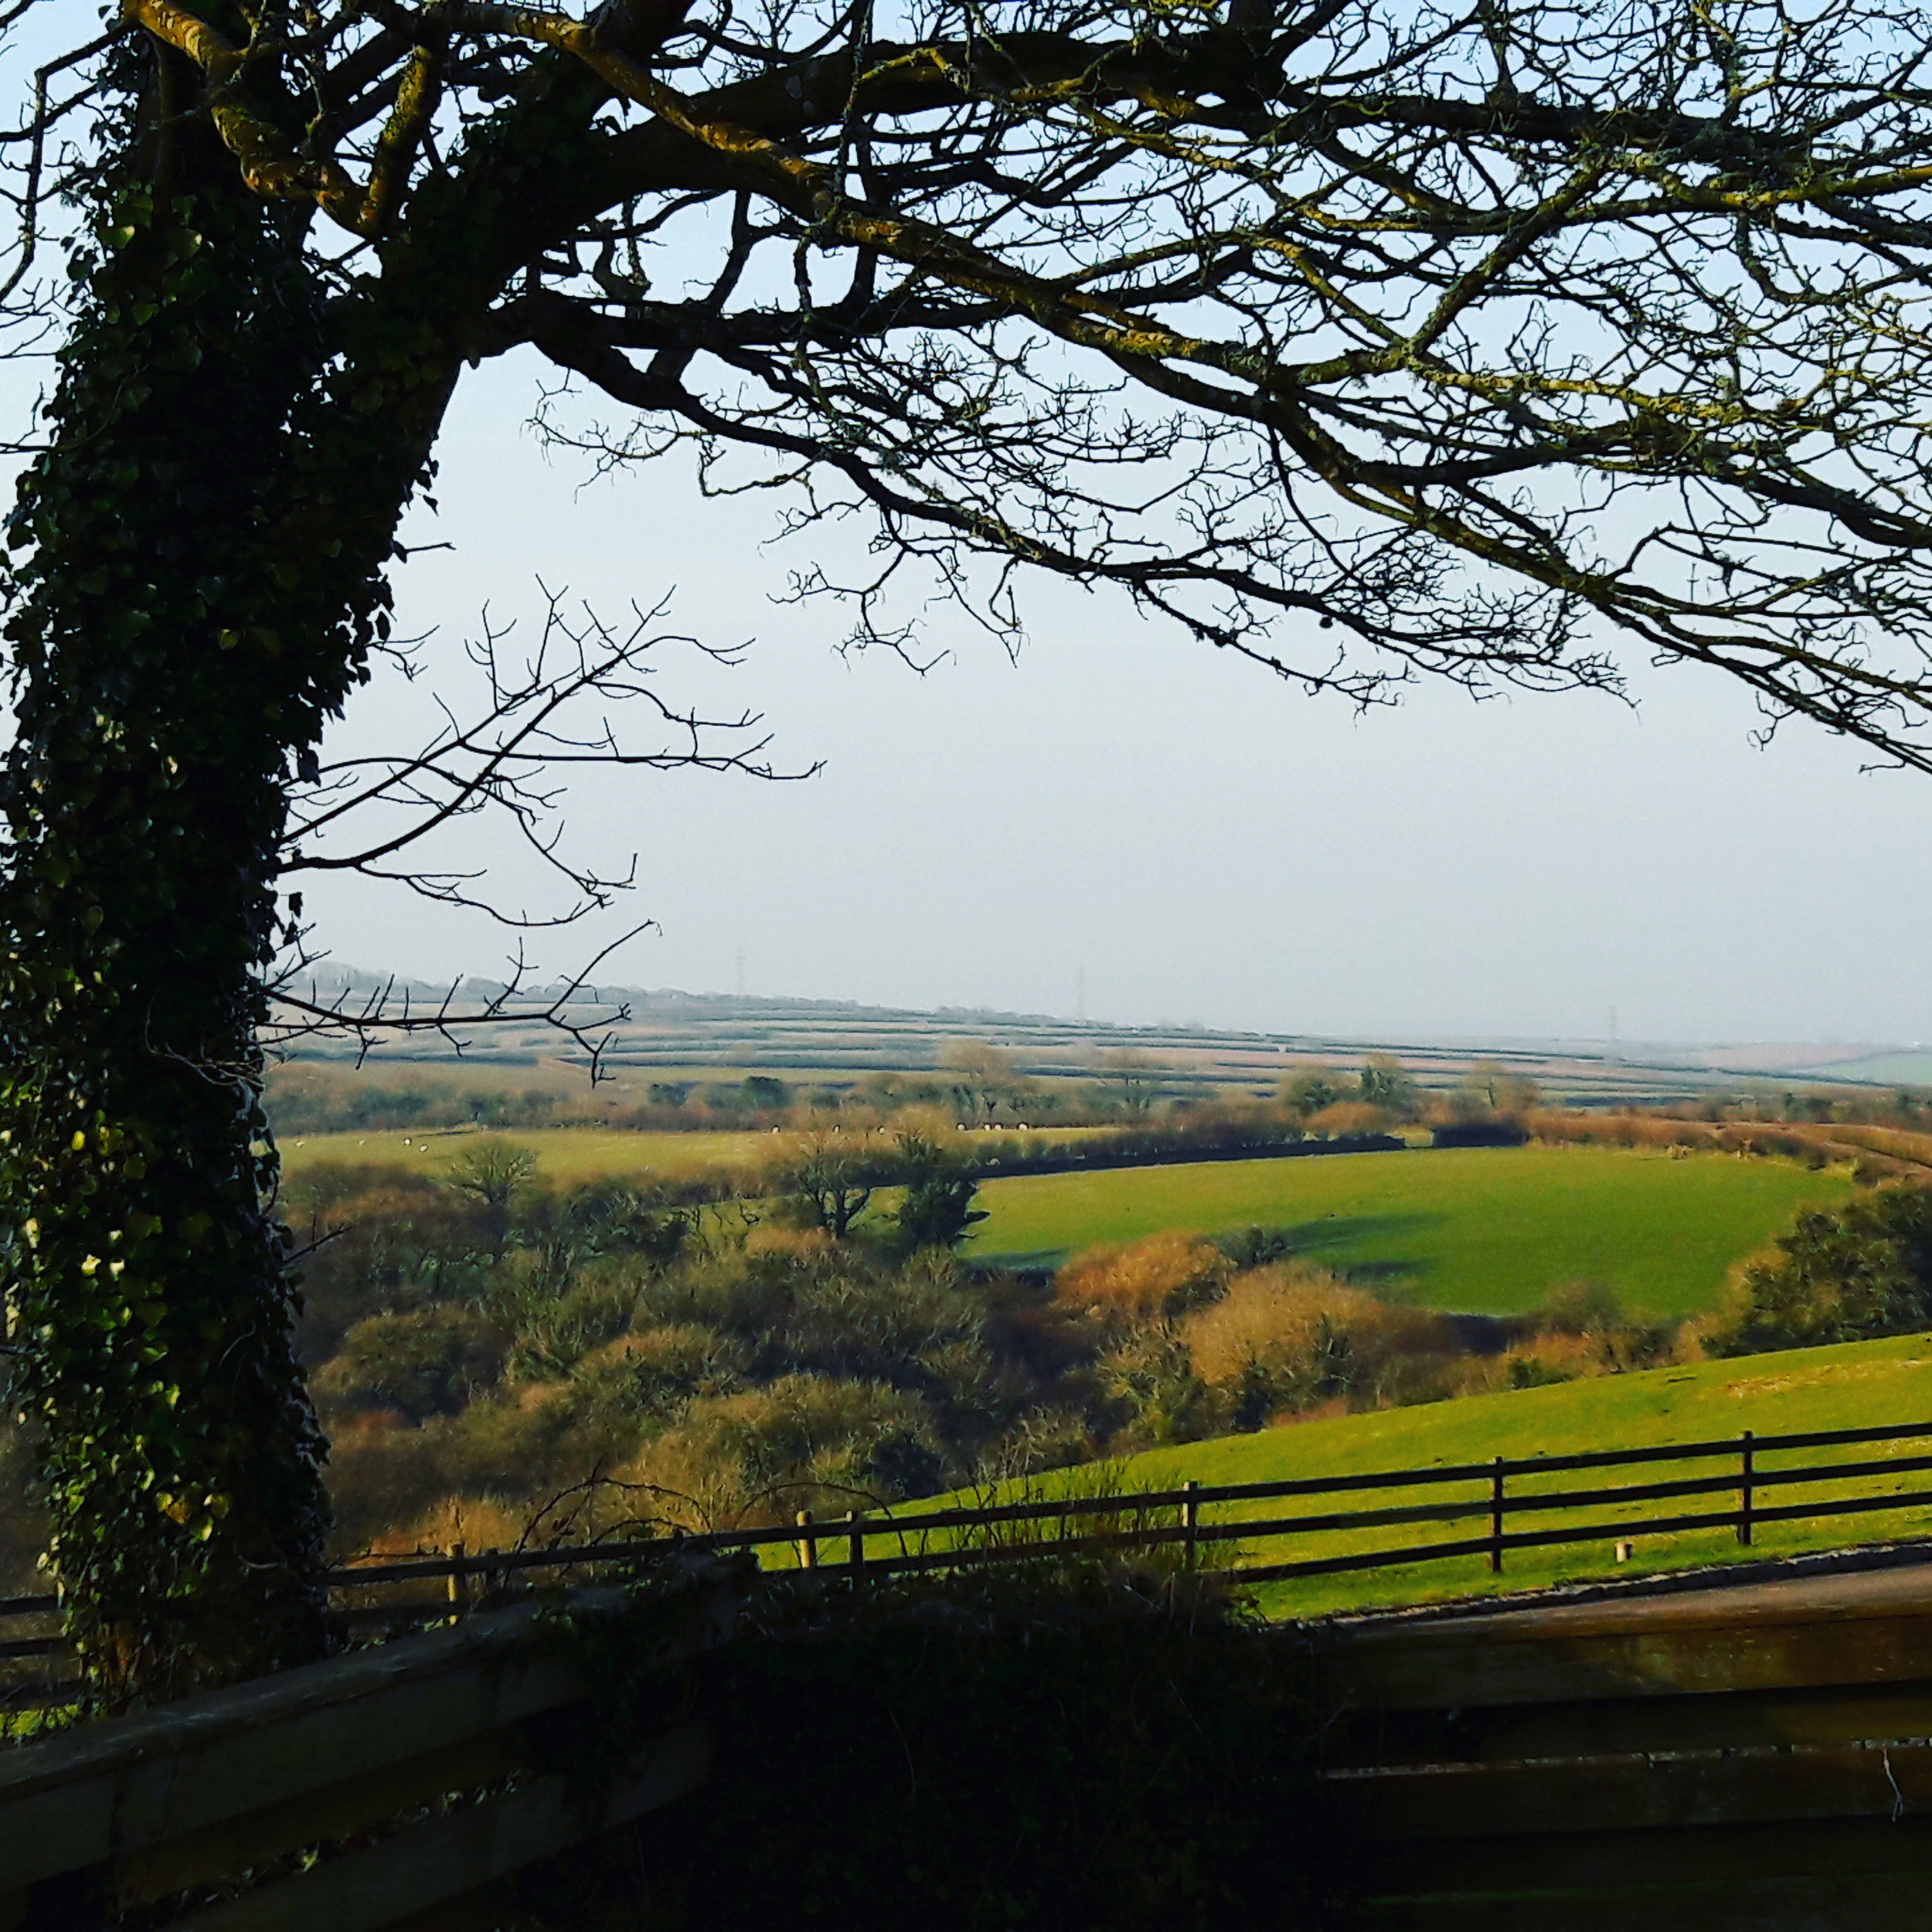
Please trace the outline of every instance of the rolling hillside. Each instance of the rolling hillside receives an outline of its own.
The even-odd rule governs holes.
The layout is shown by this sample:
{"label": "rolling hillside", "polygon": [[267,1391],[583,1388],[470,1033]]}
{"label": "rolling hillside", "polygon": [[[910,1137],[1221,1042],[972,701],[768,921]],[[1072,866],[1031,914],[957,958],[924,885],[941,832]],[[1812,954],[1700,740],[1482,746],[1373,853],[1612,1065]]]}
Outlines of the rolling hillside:
{"label": "rolling hillside", "polygon": [[1584,1278],[1607,1284],[1630,1306],[1660,1316],[1678,1316],[1709,1305],[1731,1264],[1787,1226],[1800,1208],[1842,1199],[1853,1185],[1846,1175],[1776,1161],[1585,1148],[1530,1148],[1396,1152],[1019,1177],[986,1183],[980,1199],[989,1216],[972,1245],[975,1256],[1051,1263],[1094,1243],[1124,1241],[1175,1227],[1210,1233],[1250,1224],[1294,1228],[1300,1252],[1326,1266],[1410,1289],[1427,1304],[1462,1311],[1507,1313],[1530,1308],[1551,1288]]}
{"label": "rolling hillside", "polygon": [[[1189,1479],[1211,1486],[1485,1463],[1496,1456],[1517,1458],[1737,1438],[1747,1429],[1762,1436],[1851,1427],[1932,1424],[1932,1335],[1922,1335],[1663,1369],[1416,1406],[1311,1420],[1245,1435],[1147,1452],[1120,1461],[1058,1471],[968,1498],[936,1498],[902,1507],[906,1515],[960,1502],[1172,1489]],[[1477,1556],[1264,1585],[1255,1592],[1261,1607],[1274,1617],[1484,1595],[1559,1583],[1932,1535],[1932,1512],[1921,1508],[1832,1519],[1825,1510],[1835,1491],[1824,1484],[1801,1494],[1821,1506],[1818,1520],[1760,1526],[1748,1552],[1728,1528],[1638,1539],[1631,1562],[1620,1566],[1608,1542],[1512,1553],[1500,1579]],[[1245,1548],[1250,1560],[1276,1562],[1396,1547],[1457,1533],[1427,1524],[1267,1540]],[[1866,1457],[1887,1460],[1927,1453],[1922,1440],[1903,1446],[1760,1455],[1760,1469]],[[1843,1485],[1845,1493],[1892,1492],[1928,1485],[1923,1470]],[[1416,1499],[1416,1492],[1368,1492],[1299,1507],[1362,1509]],[[1708,1462],[1647,1465],[1630,1481],[1713,1473]],[[1292,1505],[1239,1505],[1239,1514],[1274,1513]],[[1726,1507],[1720,1497],[1681,1506],[1700,1510]],[[1587,1512],[1593,1522],[1619,1513],[1600,1507]],[[1444,1488],[1433,1495],[1464,1500],[1461,1492]]]}

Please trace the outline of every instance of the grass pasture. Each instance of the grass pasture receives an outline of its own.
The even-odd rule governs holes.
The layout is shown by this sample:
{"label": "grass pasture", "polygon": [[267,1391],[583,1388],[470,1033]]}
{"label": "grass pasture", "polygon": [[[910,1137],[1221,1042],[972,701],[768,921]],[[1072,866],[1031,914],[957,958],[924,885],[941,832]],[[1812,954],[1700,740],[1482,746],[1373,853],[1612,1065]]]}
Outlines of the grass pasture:
{"label": "grass pasture", "polygon": [[[771,1134],[754,1131],[645,1132],[590,1128],[505,1131],[495,1137],[535,1151],[543,1175],[560,1186],[655,1174],[662,1177],[751,1161],[770,1145]],[[453,1160],[486,1136],[476,1129],[418,1129],[407,1131],[350,1132],[291,1136],[280,1142],[284,1169],[293,1178],[327,1165],[385,1165],[440,1175]]]}
{"label": "grass pasture", "polygon": [[[951,1505],[1172,1490],[1189,1479],[1211,1486],[1481,1464],[1500,1454],[1510,1459],[1731,1439],[1748,1428],[1760,1436],[1852,1427],[1932,1424],[1932,1336],[1920,1335],[1659,1369],[1413,1407],[1313,1420],[1250,1434],[1148,1452],[1119,1462],[1058,1471],[994,1491],[905,1504],[896,1513],[909,1516]],[[1624,1577],[1932,1534],[1932,1510],[1917,1508],[1759,1526],[1748,1550],[1728,1527],[1638,1539],[1631,1562],[1617,1565],[1610,1541],[1509,1553],[1502,1577],[1492,1577],[1481,1555],[1260,1585],[1254,1594],[1274,1617],[1484,1596],[1614,1575]],[[1485,1519],[1390,1526],[1220,1543],[1223,1561],[1258,1564],[1367,1553],[1484,1535]],[[1482,1505],[1488,1486],[1481,1482],[1203,1507],[1202,1524],[1440,1501]],[[1512,1479],[1512,1494],[1736,1473],[1728,1458]],[[1921,1470],[1758,1491],[1760,1505],[1808,1503],[1825,1510],[1835,1498],[1932,1488],[1932,1475]],[[1734,1508],[1733,1497],[1719,1495],[1510,1519],[1512,1529]],[[1920,1440],[1760,1455],[1760,1470],[1925,1455],[1932,1444]],[[791,1553],[781,1546],[770,1560],[787,1565]],[[822,1560],[838,1561],[842,1547],[833,1543]]]}
{"label": "grass pasture", "polygon": [[[285,1170],[293,1178],[327,1165],[394,1165],[416,1172],[438,1175],[467,1148],[488,1135],[529,1148],[536,1154],[543,1176],[560,1186],[653,1175],[665,1178],[705,1169],[752,1165],[767,1155],[779,1137],[774,1129],[654,1131],[590,1127],[481,1129],[466,1126],[287,1135],[278,1141]],[[1023,1133],[1003,1129],[999,1138],[1020,1143],[1073,1141],[1101,1130],[1063,1128]]]}
{"label": "grass pasture", "polygon": [[1799,1209],[1835,1203],[1852,1189],[1849,1176],[1779,1162],[1600,1148],[1434,1150],[1186,1165],[1002,1179],[983,1185],[978,1203],[989,1213],[971,1247],[975,1257],[1053,1263],[1094,1243],[1124,1241],[1175,1228],[1210,1233],[1250,1224],[1296,1229],[1306,1258],[1357,1277],[1406,1287],[1425,1304],[1463,1312],[1515,1313],[1532,1308],[1550,1288],[1586,1278],[1609,1285],[1629,1307],[1665,1318],[1697,1311],[1710,1304],[1731,1264],[1787,1226]]}

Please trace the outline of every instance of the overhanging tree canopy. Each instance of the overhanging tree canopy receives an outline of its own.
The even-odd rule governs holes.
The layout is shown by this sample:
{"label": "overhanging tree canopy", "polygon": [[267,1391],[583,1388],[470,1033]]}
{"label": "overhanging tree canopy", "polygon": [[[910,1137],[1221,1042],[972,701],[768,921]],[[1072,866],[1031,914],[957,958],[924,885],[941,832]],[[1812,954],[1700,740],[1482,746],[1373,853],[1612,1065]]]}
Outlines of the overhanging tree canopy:
{"label": "overhanging tree canopy", "polygon": [[[1741,678],[1775,719],[1797,713],[1928,770],[1926,274],[1932,257],[1932,22],[1910,8],[1621,0],[1440,8],[1401,0],[878,6],[874,0],[611,0],[591,17],[465,0],[314,7],[129,0],[103,35],[49,67],[12,153],[27,234],[14,301],[66,311],[60,379],[10,526],[17,736],[0,787],[12,838],[0,897],[9,1322],[17,1390],[38,1417],[73,1623],[111,1678],[151,1686],[259,1668],[319,1644],[320,1449],[287,1348],[288,1267],[258,1100],[263,976],[285,936],[290,793],[313,777],[315,743],[383,643],[395,535],[463,368],[526,345],[624,410],[608,429],[566,433],[613,463],[696,443],[707,481],[788,480],[793,519],[873,519],[871,574],[806,583],[853,597],[859,636],[896,643],[896,580],[934,573],[998,631],[1029,570],[1115,587],[1195,634],[1311,685],[1372,701],[1417,672],[1546,688],[1614,683],[1617,638]],[[31,296],[56,182],[85,216],[70,298]]]}

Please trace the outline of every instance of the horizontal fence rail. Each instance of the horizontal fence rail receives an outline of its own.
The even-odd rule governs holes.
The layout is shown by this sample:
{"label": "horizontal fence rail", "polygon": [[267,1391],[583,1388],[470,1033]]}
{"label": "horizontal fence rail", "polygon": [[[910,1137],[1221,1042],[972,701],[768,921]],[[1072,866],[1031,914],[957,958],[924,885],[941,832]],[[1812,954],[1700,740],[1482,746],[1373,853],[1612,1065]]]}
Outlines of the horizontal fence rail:
{"label": "horizontal fence rail", "polygon": [[[1932,1509],[1932,1483],[1905,1488],[1904,1479],[1932,1475],[1932,1422],[1921,1424],[1740,1435],[1684,1443],[1240,1484],[1185,1483],[1170,1489],[1045,1497],[921,1511],[916,1504],[820,1520],[803,1511],[790,1523],[689,1533],[674,1528],[641,1540],[372,1558],[338,1567],[328,1577],[339,1615],[369,1634],[413,1629],[499,1604],[531,1584],[623,1569],[675,1548],[691,1553],[753,1551],[765,1565],[861,1579],[1012,1562],[1140,1550],[1187,1566],[1210,1562],[1250,1582],[1279,1581],[1483,1558],[1491,1574],[1502,1574],[1510,1553],[1715,1530],[1749,1546],[1760,1526]],[[0,1672],[49,1674],[66,1656],[52,1596],[0,1599]],[[1883,1448],[1900,1451],[1914,1452],[1791,1461],[1809,1452]],[[0,1699],[34,1702],[33,1689],[0,1680]],[[1378,1532],[1434,1529],[1450,1534],[1392,1540]],[[1564,1483],[1610,1472],[1628,1472],[1633,1481]],[[1694,1472],[1646,1476],[1674,1464]]]}
{"label": "horizontal fence rail", "polygon": [[1697,1927],[1700,1932],[1923,1932],[1932,1849],[1932,1566],[1913,1561],[1750,1586],[1586,1600],[1458,1604],[1420,1620],[1400,1612],[1338,1619],[1306,1633],[1340,1704],[1320,1770],[1333,1828],[1352,1847],[1363,1883],[1338,1917],[1353,1932],[1630,1932],[1635,1927]]}
{"label": "horizontal fence rail", "polygon": [[[488,1887],[699,1787],[710,1775],[713,1739],[702,1723],[668,1719],[592,1784],[576,1789],[558,1750],[543,1751],[543,1726],[589,1711],[600,1695],[587,1650],[529,1602],[439,1630],[55,1736],[0,1754],[0,1925],[83,1932],[97,1925],[165,1923],[188,1932],[378,1932],[464,1900],[488,1906]],[[643,1622],[630,1592],[583,1590],[569,1600],[572,1630],[621,1628],[647,1667],[669,1672],[730,1638],[743,1582],[727,1564],[701,1556],[666,1565]]]}

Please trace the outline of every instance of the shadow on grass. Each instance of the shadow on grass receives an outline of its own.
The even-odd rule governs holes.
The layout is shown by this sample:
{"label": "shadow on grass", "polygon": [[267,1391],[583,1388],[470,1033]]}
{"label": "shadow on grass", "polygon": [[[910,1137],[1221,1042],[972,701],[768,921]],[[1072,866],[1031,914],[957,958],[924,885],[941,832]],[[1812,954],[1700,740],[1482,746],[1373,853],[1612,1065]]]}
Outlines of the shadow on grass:
{"label": "shadow on grass", "polygon": [[1071,1247],[1021,1251],[982,1252],[968,1248],[967,1255],[973,1266],[1018,1274],[1053,1274],[1076,1251]]}
{"label": "shadow on grass", "polygon": [[[1279,1225],[1233,1224],[1204,1231],[1206,1238],[1231,1245],[1238,1266],[1263,1265],[1273,1261],[1303,1259],[1323,1263],[1350,1280],[1371,1287],[1400,1281],[1413,1281],[1427,1276],[1437,1264],[1430,1256],[1357,1258],[1339,1251],[1369,1246],[1389,1247],[1442,1224],[1445,1216],[1417,1213],[1366,1216],[1327,1215],[1300,1223]],[[1077,1250],[1071,1247],[1022,1251],[974,1251],[971,1257],[977,1264],[1019,1272],[1049,1272],[1057,1269]]]}

